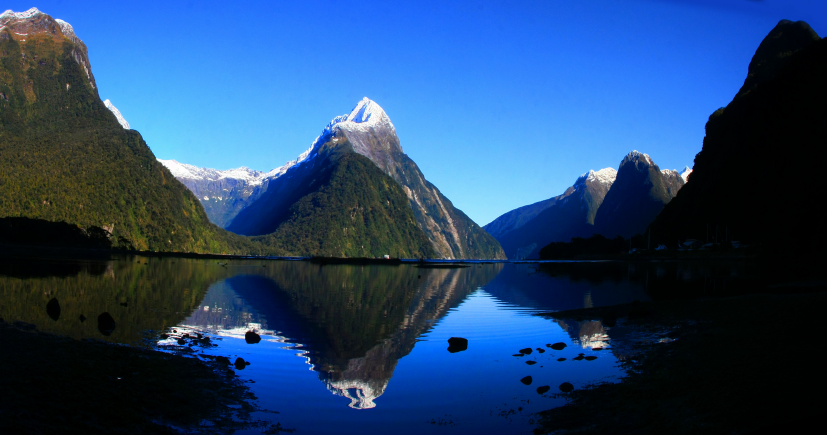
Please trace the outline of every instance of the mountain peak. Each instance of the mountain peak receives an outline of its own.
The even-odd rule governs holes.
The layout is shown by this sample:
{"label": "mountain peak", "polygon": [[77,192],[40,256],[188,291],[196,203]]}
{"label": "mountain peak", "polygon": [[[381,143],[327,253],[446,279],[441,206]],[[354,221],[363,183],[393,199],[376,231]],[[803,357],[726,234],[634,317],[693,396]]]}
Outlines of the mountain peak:
{"label": "mountain peak", "polygon": [[789,60],[792,54],[821,39],[815,31],[804,21],[781,20],[763,40],[756,51],[749,65],[747,77],[737,96],[747,93],[763,82],[773,77]]}
{"label": "mountain peak", "polygon": [[72,51],[72,56],[83,68],[89,82],[93,89],[96,89],[96,83],[91,71],[87,48],[81,39],[77,37],[72,26],[63,20],[53,18],[35,8],[22,12],[15,12],[11,10],[7,10],[0,15],[0,32],[6,30],[6,34],[0,34],[0,38],[11,38],[19,42],[24,42],[34,36],[51,38],[60,41],[64,38],[69,40],[76,46]]}
{"label": "mountain peak", "polygon": [[631,151],[622,161],[620,165],[621,167],[625,164],[629,162],[638,163],[644,163],[648,166],[654,165],[653,161],[648,154],[642,153],[636,150]]}
{"label": "mountain peak", "polygon": [[117,108],[113,105],[109,99],[104,100],[104,104],[116,117],[121,126],[125,129],[130,129],[130,125],[125,119]]}
{"label": "mountain peak", "polygon": [[680,174],[684,181],[685,184],[688,180],[688,178],[693,171],[693,169],[688,166],[686,166],[682,172]]}
{"label": "mountain peak", "polygon": [[345,121],[360,123],[367,123],[372,121],[374,122],[378,121],[383,117],[388,117],[384,111],[378,104],[366,97],[364,97],[346,118]]}
{"label": "mountain peak", "polygon": [[575,183],[575,186],[588,182],[598,182],[609,187],[615,180],[618,172],[613,168],[609,167],[597,171],[591,170],[588,172],[581,175]]}

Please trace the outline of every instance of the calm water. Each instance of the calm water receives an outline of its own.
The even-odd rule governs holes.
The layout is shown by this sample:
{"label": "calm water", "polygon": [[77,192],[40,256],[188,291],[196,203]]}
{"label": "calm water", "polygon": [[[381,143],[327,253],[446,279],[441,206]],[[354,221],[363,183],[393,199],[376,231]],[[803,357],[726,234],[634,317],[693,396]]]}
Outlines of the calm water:
{"label": "calm water", "polygon": [[[535,312],[599,306],[666,296],[667,288],[692,289],[693,293],[723,291],[728,278],[747,273],[741,265],[586,263],[539,266],[523,264],[480,264],[461,269],[419,269],[413,265],[389,266],[316,265],[306,262],[274,261],[232,261],[223,266],[214,260],[124,257],[110,261],[9,263],[0,266],[0,318],[34,324],[38,330],[81,339],[91,338],[140,346],[178,347],[177,335],[197,332],[212,338],[212,346],[192,346],[193,353],[243,358],[252,363],[236,373],[250,384],[262,407],[281,414],[261,414],[301,433],[470,433],[525,433],[533,427],[532,413],[564,404],[564,399],[554,395],[562,382],[571,382],[576,388],[600,380],[615,381],[622,374],[616,362],[626,356],[620,343],[625,333],[622,323],[610,328],[597,321],[555,321],[533,316]],[[98,330],[97,316],[108,311],[118,324],[112,332]],[[469,341],[467,351],[447,352],[449,337],[464,337]],[[263,339],[258,344],[246,344],[244,333],[255,328]],[[54,297],[60,304],[59,314],[45,308]],[[545,345],[565,342],[568,348],[556,352]],[[526,347],[534,349],[530,355],[513,356]],[[598,359],[573,361],[581,353]],[[173,332],[173,337],[161,341],[160,334]],[[537,393],[542,386],[550,387],[546,393]],[[530,375],[530,385],[520,381]]]}

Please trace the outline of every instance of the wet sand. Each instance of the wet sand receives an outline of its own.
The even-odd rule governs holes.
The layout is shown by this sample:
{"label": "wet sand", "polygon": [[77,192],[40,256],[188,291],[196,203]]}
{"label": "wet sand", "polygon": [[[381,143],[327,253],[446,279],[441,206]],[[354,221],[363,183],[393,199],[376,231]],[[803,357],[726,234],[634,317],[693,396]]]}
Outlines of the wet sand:
{"label": "wet sand", "polygon": [[634,355],[622,363],[629,374],[621,383],[596,385],[569,393],[570,402],[566,406],[541,412],[536,433],[575,434],[648,434],[683,433],[738,434],[805,433],[812,423],[818,427],[824,401],[821,389],[824,383],[821,343],[827,305],[827,292],[801,294],[759,294],[727,298],[662,301],[542,314],[550,318],[612,321],[615,317],[644,335],[664,337],[675,341],[629,343]]}

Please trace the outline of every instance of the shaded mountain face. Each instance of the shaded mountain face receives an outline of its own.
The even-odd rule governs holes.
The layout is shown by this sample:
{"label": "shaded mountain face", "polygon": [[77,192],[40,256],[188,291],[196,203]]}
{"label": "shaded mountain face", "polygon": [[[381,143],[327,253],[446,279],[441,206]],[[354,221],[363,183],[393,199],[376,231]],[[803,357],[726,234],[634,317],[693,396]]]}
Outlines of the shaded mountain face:
{"label": "shaded mountain face", "polygon": [[804,21],[793,22],[788,20],[781,20],[771,32],[767,35],[759,46],[749,65],[747,78],[736,96],[742,96],[754,89],[761,83],[775,76],[777,72],[789,62],[793,54],[808,46],[812,43],[821,39],[815,31]]}
{"label": "shaded mountain face", "polygon": [[[452,204],[438,189],[426,180],[414,162],[403,152],[394,127],[386,113],[374,102],[365,97],[350,114],[334,118],[300,161],[277,179],[271,180],[266,192],[250,206],[240,211],[227,228],[236,233],[248,235],[265,235],[273,233],[289,218],[291,207],[306,195],[317,191],[319,181],[328,180],[328,174],[333,173],[330,164],[348,153],[367,158],[382,175],[390,177],[405,196],[417,226],[426,236],[434,256],[445,258],[505,258],[497,241]],[[305,214],[302,220],[306,226],[322,215]],[[326,195],[331,205],[338,201],[329,189]],[[345,205],[352,210],[368,209],[358,204]],[[291,236],[283,231],[277,238],[285,239]],[[375,187],[384,186],[377,175]],[[359,159],[348,158],[347,162],[358,162]],[[295,227],[294,231],[305,232],[301,227]],[[352,181],[358,185],[358,177]]]}
{"label": "shaded mountain face", "polygon": [[713,113],[708,120],[702,150],[696,157],[690,181],[652,224],[653,236],[663,243],[673,244],[687,238],[706,239],[707,228],[730,234],[730,239],[750,244],[760,243],[776,254],[821,250],[827,238],[824,226],[817,217],[823,215],[823,207],[817,193],[823,179],[819,171],[810,169],[806,165],[824,161],[827,156],[827,85],[827,40],[816,40],[789,55],[790,49],[809,40],[785,29],[809,29],[802,24],[782,21],[762,42],[750,64],[750,71],[765,58],[785,58],[787,62],[768,77],[754,74],[747,81],[763,77],[748,93],[740,94],[728,106]]}
{"label": "shaded mountain face", "polygon": [[648,155],[634,150],[624,158],[620,165],[616,179],[607,193],[595,216],[594,222],[595,232],[610,238],[620,235],[625,238],[645,232],[647,227],[684,184],[683,178],[675,171],[661,171]]}
{"label": "shaded mountain face", "polygon": [[512,259],[525,258],[537,258],[540,249],[551,242],[568,241],[573,237],[587,237],[595,233],[594,220],[597,212],[614,182],[617,172],[612,168],[606,168],[599,171],[590,171],[577,179],[573,186],[567,189],[562,195],[552,198],[553,204],[523,225],[498,237],[507,256]]}
{"label": "shaded mountain face", "polygon": [[114,246],[152,250],[208,252],[249,252],[253,242],[224,231],[210,224],[201,206],[191,193],[157,162],[138,132],[124,129],[116,117],[99,98],[86,47],[69,24],[33,9],[22,13],[6,12],[0,16],[0,180],[0,217],[25,217],[86,227],[103,227]]}
{"label": "shaded mountain face", "polygon": [[482,228],[499,240],[501,236],[524,225],[543,211],[555,205],[561,196],[557,196],[512,210],[503,214]]}

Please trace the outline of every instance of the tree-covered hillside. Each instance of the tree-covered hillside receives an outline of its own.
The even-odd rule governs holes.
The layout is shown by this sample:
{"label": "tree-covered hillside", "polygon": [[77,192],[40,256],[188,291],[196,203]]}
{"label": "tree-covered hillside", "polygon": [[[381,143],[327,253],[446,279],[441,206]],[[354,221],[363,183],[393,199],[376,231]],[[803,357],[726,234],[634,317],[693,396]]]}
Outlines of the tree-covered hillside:
{"label": "tree-covered hillside", "polygon": [[40,15],[36,24],[47,31],[20,37],[8,27],[0,30],[0,217],[27,217],[67,223],[84,227],[96,226],[111,231],[113,246],[149,250],[224,253],[252,252],[255,244],[248,239],[223,231],[209,222],[198,200],[157,161],[138,132],[123,129],[99,98],[89,71],[76,60],[76,43],[63,35],[55,22],[48,15]]}
{"label": "tree-covered hillside", "polygon": [[[284,255],[316,255],[342,257],[377,257],[388,255],[399,258],[435,257],[435,252],[423,231],[418,226],[405,194],[400,186],[365,157],[351,152],[334,152],[326,158],[318,157],[321,167],[311,172],[301,172],[301,167],[292,175],[294,183],[306,188],[292,191],[295,201],[287,202],[287,208],[272,217],[273,232],[253,239]],[[288,182],[287,178],[276,181]]]}

